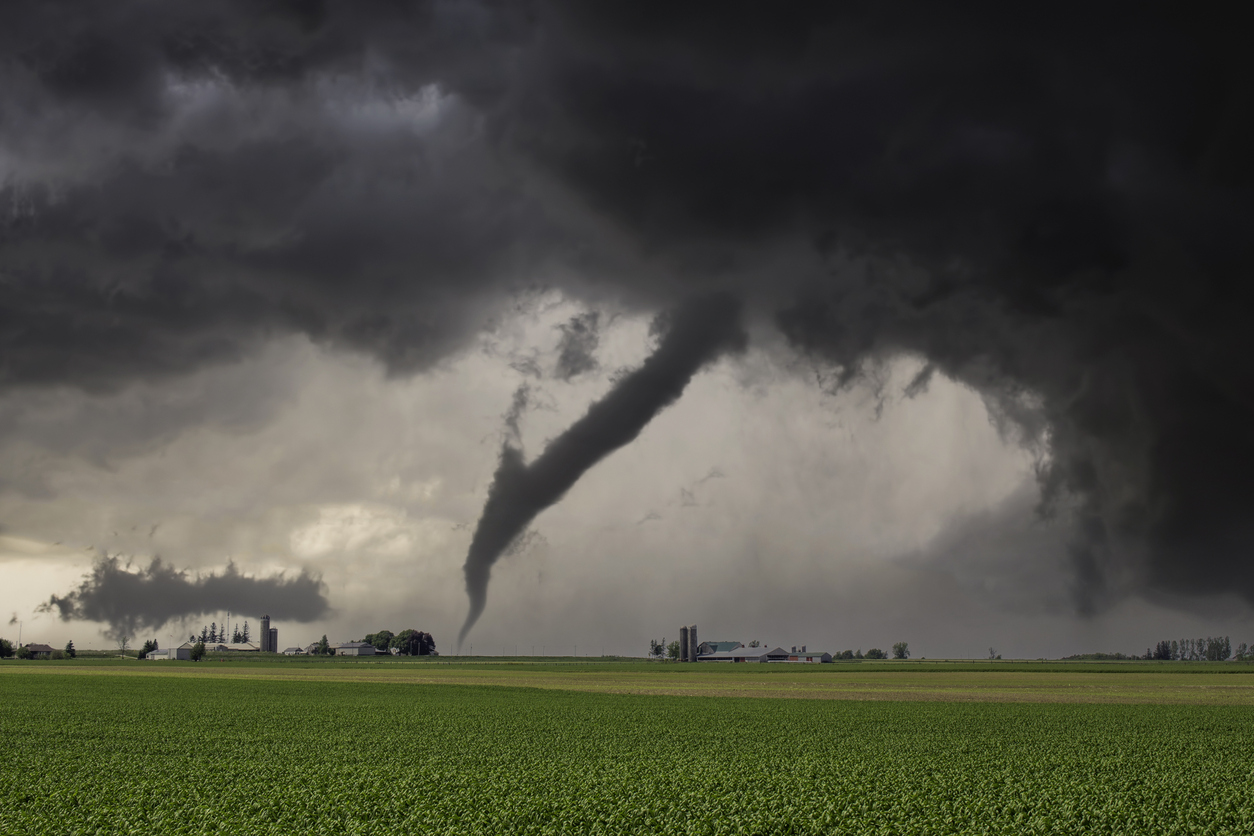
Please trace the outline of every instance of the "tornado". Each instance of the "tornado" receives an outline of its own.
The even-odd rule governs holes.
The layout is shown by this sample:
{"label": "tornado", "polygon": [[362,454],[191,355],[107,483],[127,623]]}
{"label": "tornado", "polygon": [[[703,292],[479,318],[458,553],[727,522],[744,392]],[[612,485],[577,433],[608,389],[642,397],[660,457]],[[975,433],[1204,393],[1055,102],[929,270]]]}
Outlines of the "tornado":
{"label": "tornado", "polygon": [[459,647],[484,610],[492,567],[509,546],[543,510],[558,502],[586,471],[610,453],[632,442],[655,416],[678,399],[696,372],[727,352],[744,350],[747,338],[741,324],[739,299],[729,294],[721,293],[689,300],[660,320],[665,329],[655,350],[640,367],[622,378],[617,385],[549,445],[533,462],[526,464],[514,438],[507,438],[502,446],[500,461],[464,565],[469,612],[457,639]]}

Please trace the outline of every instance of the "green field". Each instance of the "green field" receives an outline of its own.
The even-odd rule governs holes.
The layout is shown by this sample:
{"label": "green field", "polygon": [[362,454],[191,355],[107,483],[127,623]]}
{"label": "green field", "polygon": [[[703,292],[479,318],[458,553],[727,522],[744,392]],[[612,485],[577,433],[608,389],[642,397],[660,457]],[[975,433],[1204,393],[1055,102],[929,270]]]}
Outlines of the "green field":
{"label": "green field", "polygon": [[[253,660],[200,664],[116,662],[0,663],[0,833],[362,833],[617,833],[734,834],[815,833],[1253,833],[1254,824],[1254,718],[1247,667],[1226,667],[1239,673],[1154,673],[1152,668],[1049,670],[840,669],[745,666],[745,670],[638,664],[538,664]],[[937,677],[926,700],[797,699],[794,690],[893,677]],[[1074,703],[1060,685],[1020,686],[1039,696],[1023,701],[987,678],[1065,677],[1133,694],[1126,700],[1095,692],[1098,699]],[[1164,704],[1153,704],[1154,677],[1162,677]],[[702,696],[673,696],[659,691],[685,688]],[[709,696],[739,691],[758,697]]]}

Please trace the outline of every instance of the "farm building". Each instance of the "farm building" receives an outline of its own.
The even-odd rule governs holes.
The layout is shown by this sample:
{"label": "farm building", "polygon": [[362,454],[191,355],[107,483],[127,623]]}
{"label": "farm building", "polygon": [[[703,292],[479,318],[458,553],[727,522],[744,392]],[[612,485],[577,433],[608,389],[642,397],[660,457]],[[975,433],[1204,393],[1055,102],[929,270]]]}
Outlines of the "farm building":
{"label": "farm building", "polygon": [[175,648],[168,648],[149,651],[146,655],[145,660],[190,660],[191,656],[192,643],[185,642],[185,643]]}
{"label": "farm building", "polygon": [[769,648],[763,647],[754,648],[740,647],[734,649],[709,653],[698,656],[697,660],[703,662],[730,662],[734,663],[747,662],[812,662],[816,663],[833,661],[830,653],[814,651],[807,651],[803,645],[800,649],[794,647],[790,650],[780,647]]}
{"label": "farm building", "polygon": [[757,662],[780,661],[786,660],[787,651],[782,648],[776,648],[772,649],[764,647],[751,648],[742,646],[731,650],[717,651],[698,656],[697,660],[703,662]]}
{"label": "farm building", "polygon": [[[286,656],[303,655],[308,651],[298,647],[290,647],[282,651],[282,654]],[[316,645],[314,645],[315,649]]]}
{"label": "farm building", "polygon": [[32,643],[25,646],[31,653],[33,659],[49,659],[54,649],[49,645]]}
{"label": "farm building", "polygon": [[366,642],[349,642],[341,644],[336,648],[335,655],[340,656],[364,656],[375,655],[376,651],[373,645]]}
{"label": "farm building", "polygon": [[744,646],[743,643],[736,641],[704,641],[699,644],[697,656],[699,656],[715,653],[735,650]]}

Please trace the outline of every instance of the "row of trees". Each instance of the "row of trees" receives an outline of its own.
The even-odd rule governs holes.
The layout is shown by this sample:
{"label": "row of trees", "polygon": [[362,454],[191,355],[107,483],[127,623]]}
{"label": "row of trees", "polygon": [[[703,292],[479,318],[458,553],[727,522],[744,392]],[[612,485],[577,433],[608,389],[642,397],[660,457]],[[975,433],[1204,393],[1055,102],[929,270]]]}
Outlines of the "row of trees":
{"label": "row of trees", "polygon": [[[198,642],[210,644],[223,643],[228,643],[228,636],[225,626],[220,630],[214,621],[208,627],[203,627],[199,635],[193,634],[189,637],[189,642],[194,643]],[[250,641],[250,629],[246,620],[241,628],[238,624],[231,633],[229,643],[246,643]]]}
{"label": "row of trees", "polygon": [[[677,640],[669,643],[664,638],[660,641],[650,640],[650,646],[649,657],[659,659],[664,657],[673,660],[678,660],[680,656],[680,645]],[[864,653],[860,648],[858,651],[848,650],[833,654],[833,660],[884,659],[888,659],[888,652],[877,648],[873,648]],[[908,659],[910,655],[907,642],[899,642],[893,645],[893,658],[901,660]],[[747,646],[753,648],[760,647],[760,642],[755,640],[750,642]]]}
{"label": "row of trees", "polygon": [[386,653],[393,649],[397,650],[399,655],[416,656],[434,655],[436,647],[434,640],[429,633],[412,629],[407,629],[395,634],[386,629],[375,633],[368,634],[361,640],[374,646],[376,650],[382,653]]}
{"label": "row of trees", "polygon": [[1160,641],[1153,649],[1147,649],[1143,659],[1152,660],[1199,661],[1224,661],[1231,658],[1240,661],[1254,658],[1254,649],[1248,648],[1245,642],[1240,643],[1234,653],[1228,636],[1191,639],[1169,640]]}

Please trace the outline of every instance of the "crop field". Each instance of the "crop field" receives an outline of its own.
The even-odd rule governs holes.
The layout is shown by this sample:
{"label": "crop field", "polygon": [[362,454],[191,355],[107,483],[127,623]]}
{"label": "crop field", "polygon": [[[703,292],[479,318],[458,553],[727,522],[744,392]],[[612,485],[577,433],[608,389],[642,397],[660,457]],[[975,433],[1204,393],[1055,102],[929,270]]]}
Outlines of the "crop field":
{"label": "crop field", "polygon": [[632,660],[612,661],[461,657],[431,659],[384,657],[350,658],[246,658],[237,654],[197,664],[100,659],[5,666],[11,673],[46,672],[67,675],[121,675],[139,677],[178,677],[429,684],[492,685],[623,694],[865,700],[1043,702],[1254,705],[1254,664],[1142,663],[916,663],[886,662],[816,665],[684,665]]}
{"label": "crop field", "polygon": [[232,666],[123,663],[118,665],[0,665],[0,832],[7,834],[189,834],[606,833],[639,834],[1254,833],[1254,708],[1244,705],[794,699],[652,695],[336,677],[340,671],[368,672],[365,665],[323,665],[324,676],[298,675],[306,666]]}

